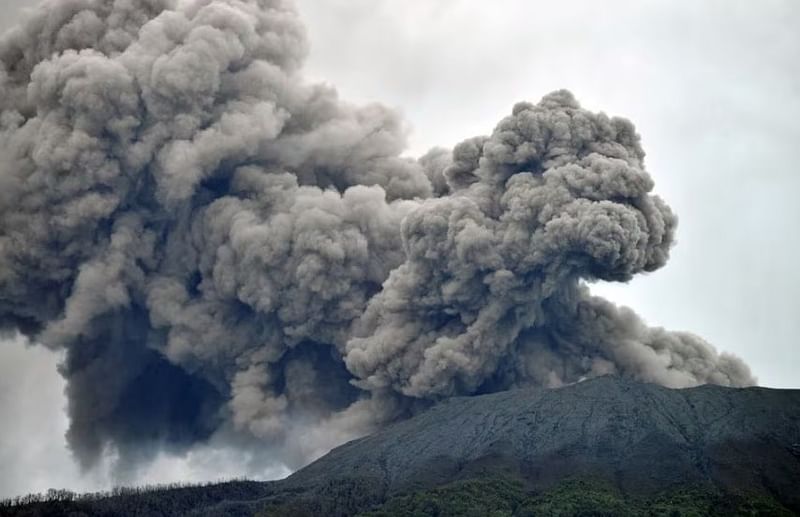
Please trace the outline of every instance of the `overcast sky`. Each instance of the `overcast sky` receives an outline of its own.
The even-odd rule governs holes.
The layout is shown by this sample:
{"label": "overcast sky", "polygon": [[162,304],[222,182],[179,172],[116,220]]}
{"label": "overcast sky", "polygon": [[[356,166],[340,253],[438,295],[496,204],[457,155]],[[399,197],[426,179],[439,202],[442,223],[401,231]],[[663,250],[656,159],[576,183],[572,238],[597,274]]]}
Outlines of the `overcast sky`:
{"label": "overcast sky", "polygon": [[[800,2],[792,1],[562,1],[546,3],[523,0],[299,0],[313,46],[306,75],[335,84],[344,98],[358,102],[381,101],[403,111],[411,129],[409,154],[419,155],[433,145],[450,146],[469,136],[488,133],[517,100],[536,100],[554,89],[570,88],[586,108],[630,118],[637,126],[648,154],[646,163],[659,192],[679,215],[678,242],[668,266],[648,276],[640,276],[627,285],[596,285],[595,290],[633,308],[651,324],[700,334],[719,349],[737,354],[749,364],[764,387],[800,387],[800,353],[795,339],[800,335],[800,273],[795,265],[800,246],[799,174],[795,156],[800,133]],[[0,466],[16,475],[0,477],[0,497],[55,486],[86,490],[110,483],[104,471],[81,478],[66,449],[63,385],[55,370],[58,356],[13,340],[0,344],[0,414],[17,416],[0,423]],[[182,459],[163,458],[144,474],[149,481],[194,480],[238,475],[247,458],[210,446]],[[19,16],[23,0],[0,0],[0,30],[6,30]],[[249,474],[273,478],[284,472],[254,468]]]}

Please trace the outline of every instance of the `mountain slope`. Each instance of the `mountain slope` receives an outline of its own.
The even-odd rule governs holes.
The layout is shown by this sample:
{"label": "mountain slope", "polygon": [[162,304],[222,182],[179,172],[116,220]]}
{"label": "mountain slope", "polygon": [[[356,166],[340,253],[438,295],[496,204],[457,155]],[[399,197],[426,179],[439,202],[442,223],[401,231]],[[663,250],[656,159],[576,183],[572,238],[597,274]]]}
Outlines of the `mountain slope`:
{"label": "mountain slope", "polygon": [[775,497],[792,508],[800,509],[800,400],[800,391],[757,388],[735,389],[710,386],[678,390],[611,377],[603,377],[559,389],[524,389],[475,397],[451,399],[414,418],[399,423],[373,435],[344,445],[285,480],[286,487],[314,487],[338,479],[369,479],[371,484],[385,487],[389,494],[434,486],[458,479],[503,474],[522,478],[531,489],[545,489],[569,478],[584,477],[607,481],[626,494],[649,495],[684,486],[705,487],[728,491],[748,491]]}
{"label": "mountain slope", "polygon": [[64,503],[58,508],[46,504],[0,509],[0,515],[57,515],[71,511],[75,515],[248,515],[293,516],[320,515],[489,515],[579,515],[790,515],[800,511],[800,390],[737,389],[708,386],[678,390],[611,377],[604,377],[557,389],[524,389],[480,396],[450,399],[411,419],[393,425],[370,436],[343,445],[285,480],[260,484],[233,484],[130,495],[122,499]]}

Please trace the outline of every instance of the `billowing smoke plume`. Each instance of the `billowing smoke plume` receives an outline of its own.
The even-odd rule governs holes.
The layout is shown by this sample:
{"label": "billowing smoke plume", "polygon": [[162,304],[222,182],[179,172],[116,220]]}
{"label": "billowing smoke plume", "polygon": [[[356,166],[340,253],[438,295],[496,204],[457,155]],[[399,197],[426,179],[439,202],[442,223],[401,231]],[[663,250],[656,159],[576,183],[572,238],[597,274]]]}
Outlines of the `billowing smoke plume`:
{"label": "billowing smoke plume", "polygon": [[0,41],[0,327],[67,353],[60,373],[68,380],[69,444],[87,467],[112,450],[125,460],[159,448],[178,450],[220,434],[270,445],[293,467],[325,448],[449,396],[489,392],[524,385],[554,386],[609,372],[672,386],[753,383],[747,367],[736,358],[718,354],[698,337],[645,326],[635,314],[589,294],[586,280],[622,281],[665,265],[677,219],[652,191],[637,133],[629,121],[584,111],[568,91],[553,92],[537,104],[519,103],[490,135],[468,139],[451,150],[435,149],[419,160],[403,158],[405,128],[396,114],[380,105],[354,106],[341,101],[330,87],[305,83],[298,73],[308,45],[293,6],[282,0],[51,0]]}

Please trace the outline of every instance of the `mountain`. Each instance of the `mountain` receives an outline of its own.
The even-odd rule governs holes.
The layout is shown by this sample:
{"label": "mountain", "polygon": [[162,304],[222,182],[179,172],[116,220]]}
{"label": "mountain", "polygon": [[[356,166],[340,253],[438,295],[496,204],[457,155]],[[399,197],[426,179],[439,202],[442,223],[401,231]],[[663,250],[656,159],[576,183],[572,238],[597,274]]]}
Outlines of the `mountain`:
{"label": "mountain", "polygon": [[[521,389],[487,395],[449,399],[421,414],[344,445],[282,481],[265,483],[247,493],[181,507],[178,513],[289,515],[489,515],[546,515],[560,512],[564,515],[681,515],[730,514],[781,515],[800,514],[800,391],[753,388],[738,389],[709,386],[678,390],[612,377],[602,377],[557,389]],[[35,505],[10,509],[29,516]],[[135,513],[135,496],[130,496],[126,514]],[[151,515],[160,507],[150,502],[146,514]],[[176,494],[166,491],[157,494],[166,500]],[[106,515],[114,514],[106,500]]]}

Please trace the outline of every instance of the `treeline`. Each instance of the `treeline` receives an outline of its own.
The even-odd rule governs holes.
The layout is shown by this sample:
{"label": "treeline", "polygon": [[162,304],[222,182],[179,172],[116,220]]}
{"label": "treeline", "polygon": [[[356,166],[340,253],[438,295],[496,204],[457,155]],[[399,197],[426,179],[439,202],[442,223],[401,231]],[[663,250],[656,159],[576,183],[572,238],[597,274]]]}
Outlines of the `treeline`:
{"label": "treeline", "polygon": [[647,497],[626,495],[610,483],[599,480],[578,480],[566,481],[542,491],[527,489],[524,480],[498,476],[457,481],[429,489],[423,489],[392,495],[381,491],[381,487],[364,480],[351,480],[328,484],[312,492],[294,497],[278,493],[264,500],[257,517],[420,517],[425,516],[448,517],[677,517],[709,516],[714,517],[747,516],[791,517],[796,514],[768,494],[722,492],[710,487],[697,486],[675,487]]}
{"label": "treeline", "polygon": [[194,510],[211,507],[221,503],[255,500],[263,496],[269,483],[250,481],[243,479],[235,479],[222,482],[189,484],[185,483],[158,484],[129,487],[116,487],[108,491],[85,493],[78,493],[68,490],[51,489],[46,492],[15,497],[0,501],[0,516],[4,516],[95,515],[113,516],[120,515],[146,515],[150,516],[183,514]]}
{"label": "treeline", "polygon": [[524,480],[499,476],[485,476],[480,478],[456,481],[440,486],[390,494],[382,481],[368,478],[330,480],[314,486],[290,486],[241,480],[215,484],[193,484],[153,485],[129,488],[118,488],[108,492],[80,494],[65,490],[53,490],[3,501],[0,516],[29,517],[137,516],[158,517],[189,515],[197,517],[241,516],[278,517],[416,517],[427,516],[450,517],[526,517],[573,516],[642,517],[707,516],[720,517],[754,515],[791,517],[798,508],[789,508],[767,493],[729,493],[707,486],[672,487],[664,492],[645,497],[625,494],[611,483],[598,480],[578,480],[566,481],[542,491],[528,489]]}
{"label": "treeline", "polygon": [[56,489],[52,488],[42,493],[33,493],[0,500],[0,507],[5,508],[38,503],[61,502],[91,502],[109,498],[141,495],[172,490],[203,488],[230,483],[246,483],[250,481],[245,478],[233,478],[228,480],[200,483],[183,483],[149,484],[131,487],[125,486],[114,487],[107,491],[102,491],[79,493],[65,489]]}
{"label": "treeline", "polygon": [[661,493],[645,497],[625,494],[611,483],[598,480],[577,480],[567,481],[543,491],[528,491],[521,480],[496,478],[460,481],[436,488],[394,497],[379,507],[360,513],[357,517],[414,517],[424,515],[434,515],[438,517],[546,517],[554,516],[569,517],[713,517],[752,516],[791,517],[795,514],[768,494],[719,492],[716,488],[699,486],[672,487]]}

